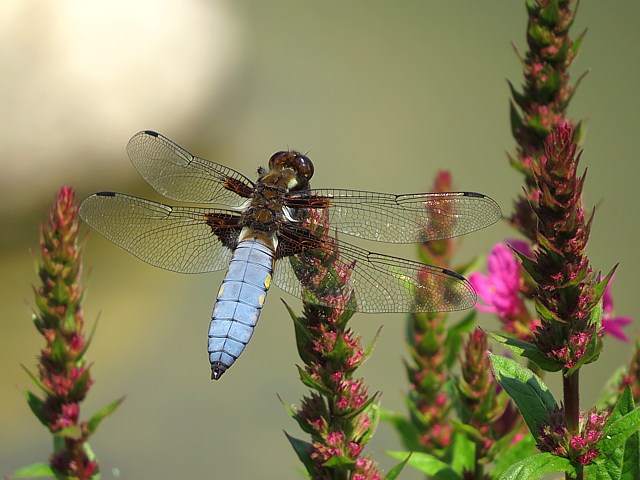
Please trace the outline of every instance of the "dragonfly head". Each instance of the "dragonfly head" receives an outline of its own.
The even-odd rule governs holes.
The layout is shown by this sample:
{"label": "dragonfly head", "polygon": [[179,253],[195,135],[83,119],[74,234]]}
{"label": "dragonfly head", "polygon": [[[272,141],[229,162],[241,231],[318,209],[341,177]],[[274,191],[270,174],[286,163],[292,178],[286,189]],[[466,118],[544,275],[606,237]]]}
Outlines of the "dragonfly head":
{"label": "dragonfly head", "polygon": [[272,155],[269,161],[269,170],[273,173],[278,173],[284,176],[289,174],[291,178],[287,181],[287,187],[291,190],[300,190],[308,188],[309,181],[312,177],[314,172],[314,167],[310,158],[296,151],[280,151]]}

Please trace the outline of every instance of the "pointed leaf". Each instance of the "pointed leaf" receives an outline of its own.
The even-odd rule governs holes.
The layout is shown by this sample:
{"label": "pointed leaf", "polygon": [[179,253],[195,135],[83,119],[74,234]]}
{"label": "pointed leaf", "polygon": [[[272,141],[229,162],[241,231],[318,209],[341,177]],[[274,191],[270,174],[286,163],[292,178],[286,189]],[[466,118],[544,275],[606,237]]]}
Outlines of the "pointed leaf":
{"label": "pointed leaf", "polygon": [[123,401],[125,397],[121,397],[99,410],[91,417],[87,423],[87,428],[89,435],[93,434],[102,420],[114,412],[119,406]]}
{"label": "pointed leaf", "polygon": [[[600,458],[602,461],[588,467],[587,473],[590,478],[605,478],[608,480],[618,480],[635,479],[640,478],[640,432],[634,432],[623,445],[610,452],[599,446],[604,458]],[[620,397],[612,411],[609,419],[607,425],[611,424],[634,410],[634,399],[628,384]]]}
{"label": "pointed leaf", "polygon": [[544,20],[545,24],[552,28],[556,26],[560,22],[561,18],[560,8],[557,1],[551,1],[545,6],[541,8],[538,14],[540,19]]}
{"label": "pointed leaf", "polygon": [[56,478],[56,471],[51,467],[47,464],[43,463],[37,463],[27,466],[23,467],[15,471],[11,474],[10,478],[40,478],[44,477],[51,478]]}
{"label": "pointed leaf", "polygon": [[385,476],[385,480],[395,480],[402,471],[407,463],[412,454],[413,453],[409,453],[406,459],[389,470]]}
{"label": "pointed leaf", "polygon": [[455,433],[453,437],[450,450],[451,454],[450,467],[462,477],[463,470],[471,470],[474,466],[476,447],[475,442],[465,435],[460,433]]}
{"label": "pointed leaf", "polygon": [[312,446],[311,444],[305,441],[296,438],[291,436],[285,431],[284,432],[287,438],[292,446],[298,457],[304,465],[308,472],[312,475],[315,470],[315,467],[311,458],[310,453]]}
{"label": "pointed leaf", "polygon": [[46,387],[44,385],[38,377],[30,371],[27,367],[22,364],[21,365],[21,366],[32,380],[46,395],[50,396],[54,396],[54,392],[53,392]]}
{"label": "pointed leaf", "polygon": [[[461,480],[461,477],[455,472],[444,462],[432,455],[426,453],[414,452],[413,453],[407,462],[410,466],[430,476],[438,478],[438,480]],[[391,451],[385,452],[392,457],[401,460],[406,459],[409,452]]]}
{"label": "pointed leaf", "polygon": [[455,419],[450,419],[449,422],[453,427],[455,431],[464,435],[474,440],[480,440],[484,437],[481,432],[472,426]]}
{"label": "pointed leaf", "polygon": [[297,369],[298,369],[300,378],[303,383],[310,388],[315,390],[326,395],[332,394],[332,391],[322,384],[313,379],[306,371],[306,370],[298,365],[296,365]]}
{"label": "pointed leaf", "polygon": [[562,366],[545,356],[534,344],[515,338],[510,337],[497,333],[490,333],[491,337],[495,340],[501,343],[515,353],[532,361],[542,369],[546,371],[554,372],[560,370]]}
{"label": "pointed leaf", "polygon": [[45,427],[49,428],[49,421],[46,417],[44,411],[44,401],[39,397],[28,390],[24,390],[23,392],[27,400],[28,404],[30,408],[34,414],[38,419]]}
{"label": "pointed leaf", "polygon": [[516,107],[513,101],[510,101],[510,121],[511,125],[512,135],[517,138],[523,123],[522,119],[516,108]]}
{"label": "pointed leaf", "polygon": [[[361,439],[359,443],[363,444],[363,445],[369,442],[373,436],[378,426],[380,419],[380,406],[376,403],[372,403],[365,413],[369,420],[369,427],[364,434]],[[378,398],[379,401],[379,395]]]}
{"label": "pointed leaf", "polygon": [[519,92],[518,92],[514,86],[511,81],[507,80],[510,91],[513,98],[513,101],[524,111],[527,103],[527,97]]}
{"label": "pointed leaf", "polygon": [[281,299],[294,323],[294,331],[296,338],[296,343],[298,354],[304,363],[311,364],[314,360],[313,356],[302,347],[309,343],[310,333],[301,321],[300,317],[297,316],[292,308],[286,303],[284,299]]}
{"label": "pointed leaf", "polygon": [[537,436],[538,426],[546,422],[549,412],[555,408],[556,404],[554,397],[541,379],[530,370],[523,367],[513,360],[493,354],[488,352],[492,370],[496,379],[516,404],[533,435]]}
{"label": "pointed leaf", "polygon": [[531,277],[537,284],[536,279],[538,267],[536,262],[532,259],[510,246],[509,247],[516,257],[520,262],[523,268]]}
{"label": "pointed leaf", "polygon": [[532,455],[511,466],[498,477],[498,480],[537,480],[550,473],[568,473],[575,477],[575,469],[568,459],[546,452]]}
{"label": "pointed leaf", "polygon": [[611,278],[615,272],[619,265],[620,264],[616,264],[609,272],[605,278],[598,282],[594,290],[594,299],[600,300],[604,294],[606,288]]}
{"label": "pointed leaf", "polygon": [[598,444],[599,448],[603,454],[610,455],[617,448],[623,445],[629,437],[640,430],[640,407],[638,407],[615,421],[607,423],[604,429],[606,434]]}
{"label": "pointed leaf", "polygon": [[87,351],[93,340],[95,334],[97,330],[99,320],[99,316],[95,321],[87,340],[83,349],[80,353],[77,358],[78,360],[82,359]]}
{"label": "pointed leaf", "polygon": [[75,399],[82,399],[85,395],[88,388],[88,385],[91,379],[90,374],[90,368],[86,367],[82,372],[75,381],[72,387],[70,392],[69,397]]}
{"label": "pointed leaf", "polygon": [[537,296],[535,299],[535,305],[536,313],[544,320],[554,322],[567,323],[561,319],[553,312],[546,307],[541,301],[541,297]]}
{"label": "pointed leaf", "polygon": [[382,329],[382,325],[381,325],[376,332],[376,333],[373,338],[369,344],[365,349],[362,358],[361,363],[365,362],[370,356],[371,355],[376,344],[378,340]]}
{"label": "pointed leaf", "polygon": [[572,52],[573,56],[576,56],[583,41],[587,33],[587,29],[585,28],[577,38],[573,40],[571,47]]}
{"label": "pointed leaf", "polygon": [[65,363],[68,357],[66,348],[63,340],[58,333],[54,338],[51,349],[51,358],[53,362],[57,365],[61,365]]}

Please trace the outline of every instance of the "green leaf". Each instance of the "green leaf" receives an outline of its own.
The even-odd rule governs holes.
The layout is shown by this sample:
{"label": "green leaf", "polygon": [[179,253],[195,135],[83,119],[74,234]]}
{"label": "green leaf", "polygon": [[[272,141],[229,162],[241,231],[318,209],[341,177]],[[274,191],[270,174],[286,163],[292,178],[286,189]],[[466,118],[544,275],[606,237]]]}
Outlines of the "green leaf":
{"label": "green leaf", "polygon": [[313,362],[314,358],[302,347],[309,343],[310,333],[308,329],[303,324],[300,318],[295,313],[293,309],[286,303],[284,299],[281,299],[294,323],[294,330],[296,338],[296,342],[298,353],[303,362],[309,364]]}
{"label": "green leaf", "polygon": [[604,292],[610,280],[617,268],[619,264],[616,264],[609,272],[606,277],[596,284],[594,291],[594,299],[600,300],[604,294]]}
{"label": "green leaf", "polygon": [[589,317],[589,325],[596,325],[598,329],[600,328],[602,323],[603,307],[603,302],[601,297],[600,299],[590,312]]}
{"label": "green leaf", "polygon": [[21,366],[32,380],[43,392],[49,396],[54,396],[54,392],[52,391],[46,387],[44,385],[38,377],[34,374],[25,366],[21,364]]}
{"label": "green leaf", "polygon": [[539,18],[543,20],[545,24],[551,28],[555,27],[559,22],[561,18],[560,8],[557,2],[553,1],[547,5],[541,8],[539,12]]}
{"label": "green leaf", "polygon": [[[611,451],[606,451],[606,448],[599,448],[603,456],[597,459],[595,463],[587,467],[587,478],[603,479],[610,480],[628,480],[640,478],[640,432],[634,432],[623,445]],[[627,385],[618,402],[613,409],[607,425],[611,424],[633,411],[634,407],[633,395]]]}
{"label": "green leaf", "polygon": [[83,358],[88,349],[92,342],[98,326],[99,318],[97,318],[92,328],[87,340],[83,349],[80,353],[77,358],[79,360]]}
{"label": "green leaf", "polygon": [[[359,443],[364,444],[368,443],[373,436],[376,430],[379,423],[380,417],[380,408],[378,403],[371,403],[368,407],[365,413],[368,418],[370,423],[368,428],[362,437]],[[378,392],[371,398],[376,398],[376,402],[379,401],[380,393]]]}
{"label": "green leaf", "polygon": [[414,424],[410,422],[407,418],[395,412],[380,407],[380,420],[391,424],[400,437],[401,440],[404,447],[412,451],[419,451],[424,448],[417,440],[419,433]]}
{"label": "green leaf", "polygon": [[384,478],[387,480],[395,480],[404,468],[412,454],[413,453],[409,453],[409,454],[405,460],[398,464],[388,471]]}
{"label": "green leaf", "polygon": [[306,371],[306,370],[298,365],[296,365],[297,369],[298,369],[300,378],[303,383],[308,387],[326,395],[331,395],[332,391],[327,388],[326,386],[318,382],[311,377]]}
{"label": "green leaf", "polygon": [[519,251],[512,247],[510,247],[511,251],[513,252],[517,259],[521,264],[523,268],[529,275],[534,282],[537,282],[536,278],[537,276],[538,267],[536,261],[530,258],[523,253]]}
{"label": "green leaf", "polygon": [[87,428],[89,435],[93,434],[102,420],[114,412],[119,406],[123,401],[125,397],[121,397],[107,405],[99,410],[91,417],[87,423]]}
{"label": "green leaf", "polygon": [[505,437],[509,441],[502,443],[502,438],[496,442],[495,449],[497,453],[495,456],[495,461],[492,474],[496,477],[518,462],[532,455],[536,452],[536,441],[532,435],[525,435],[514,445],[510,444],[514,436]]}
{"label": "green leaf", "polygon": [[312,475],[315,470],[315,467],[312,460],[309,452],[312,446],[311,444],[305,441],[301,440],[291,436],[285,431],[284,432],[287,438],[292,446],[298,457],[304,465],[308,472]]}
{"label": "green leaf", "polygon": [[545,356],[534,344],[515,338],[510,337],[497,333],[490,333],[491,337],[505,346],[518,355],[529,359],[541,368],[546,371],[554,372],[560,370],[562,366]]}
{"label": "green leaf", "polygon": [[518,106],[519,107],[524,110],[526,106],[527,98],[526,96],[519,92],[518,92],[514,86],[511,81],[507,80],[510,91],[513,98],[513,100]]}
{"label": "green leaf", "polygon": [[469,437],[461,433],[455,433],[453,437],[450,450],[451,454],[450,467],[461,476],[464,469],[471,470],[473,467],[475,459],[476,445]]}
{"label": "green leaf", "polygon": [[470,438],[474,440],[481,440],[483,437],[482,433],[472,426],[455,419],[450,419],[449,421],[452,426],[456,432],[463,434]]}
{"label": "green leaf", "polygon": [[[430,476],[438,478],[438,480],[461,480],[461,477],[453,471],[449,465],[430,454],[418,452],[413,452],[407,463],[412,467]],[[387,454],[392,457],[401,460],[406,459],[409,452],[391,451],[386,451]]]}
{"label": "green leaf", "polygon": [[586,27],[577,38],[573,40],[571,47],[571,49],[573,56],[576,56],[585,37],[587,32],[587,31]]}
{"label": "green leaf", "polygon": [[80,375],[75,381],[71,389],[69,396],[74,399],[82,399],[86,393],[90,379],[90,369],[88,366]]}
{"label": "green leaf", "polygon": [[24,390],[23,392],[27,400],[28,404],[30,408],[34,414],[38,419],[45,427],[49,428],[49,421],[46,417],[44,413],[44,401],[39,397],[28,390]]}
{"label": "green leaf", "polygon": [[73,424],[56,431],[54,435],[63,439],[69,439],[75,441],[81,439],[82,435],[82,431],[80,426],[76,424]]}
{"label": "green leaf", "polygon": [[346,455],[337,454],[330,457],[327,461],[323,463],[323,467],[331,467],[341,471],[348,470],[352,469],[355,465],[355,461],[350,457],[344,456]]}
{"label": "green leaf", "polygon": [[10,478],[40,478],[45,477],[56,478],[56,471],[51,467],[47,464],[43,463],[37,463],[27,466],[23,467],[13,472],[10,476]]}
{"label": "green leaf", "polygon": [[539,426],[545,423],[548,417],[548,413],[556,407],[555,399],[543,381],[529,369],[523,367],[513,360],[488,352],[492,370],[496,379],[512,399],[520,411],[531,432],[535,436]]}
{"label": "green leaf", "polygon": [[532,455],[512,465],[499,476],[497,480],[537,480],[548,474],[561,472],[575,475],[575,469],[571,463],[567,458],[561,457],[546,452]]}
{"label": "green leaf", "polygon": [[54,339],[52,343],[51,352],[51,357],[53,362],[57,365],[61,365],[65,363],[67,359],[67,353],[66,349],[65,344],[62,338],[57,334]]}
{"label": "green leaf", "polygon": [[523,123],[521,115],[519,114],[513,101],[510,101],[510,121],[511,125],[512,135],[517,138]]}
{"label": "green leaf", "polygon": [[382,329],[381,325],[376,332],[375,336],[364,350],[362,358],[361,363],[363,363],[369,358],[372,353],[375,346],[379,338]]}
{"label": "green leaf", "polygon": [[620,418],[612,422],[608,422],[604,429],[605,434],[601,441],[598,443],[598,447],[602,453],[608,456],[612,454],[615,449],[622,446],[626,442],[629,437],[640,430],[640,406]]}

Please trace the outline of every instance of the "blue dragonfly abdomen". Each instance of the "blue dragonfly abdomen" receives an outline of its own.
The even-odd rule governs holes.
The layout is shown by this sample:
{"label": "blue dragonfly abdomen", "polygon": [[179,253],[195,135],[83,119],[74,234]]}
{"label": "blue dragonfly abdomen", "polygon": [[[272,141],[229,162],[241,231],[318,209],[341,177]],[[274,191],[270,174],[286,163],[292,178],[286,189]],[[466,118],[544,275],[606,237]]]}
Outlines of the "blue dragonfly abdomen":
{"label": "blue dragonfly abdomen", "polygon": [[208,349],[211,366],[212,378],[217,380],[231,366],[244,350],[252,335],[262,309],[271,282],[274,265],[274,251],[259,239],[249,238],[240,242],[235,250],[226,275],[220,288],[213,312],[209,330]]}

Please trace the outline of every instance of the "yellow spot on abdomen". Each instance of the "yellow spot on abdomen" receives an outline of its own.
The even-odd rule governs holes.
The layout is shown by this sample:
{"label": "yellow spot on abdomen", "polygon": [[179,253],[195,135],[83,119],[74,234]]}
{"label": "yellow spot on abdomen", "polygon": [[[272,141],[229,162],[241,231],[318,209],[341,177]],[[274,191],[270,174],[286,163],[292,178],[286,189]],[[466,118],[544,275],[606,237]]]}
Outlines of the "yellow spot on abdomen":
{"label": "yellow spot on abdomen", "polygon": [[272,279],[272,275],[270,274],[268,274],[265,279],[264,284],[265,288],[268,289],[270,288],[270,284]]}
{"label": "yellow spot on abdomen", "polygon": [[224,285],[223,283],[220,287],[217,297],[218,299],[223,293],[224,289]]}
{"label": "yellow spot on abdomen", "polygon": [[261,307],[264,303],[265,299],[265,295],[263,294],[261,294],[258,298],[258,306]]}

